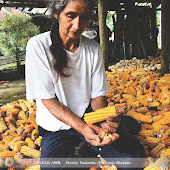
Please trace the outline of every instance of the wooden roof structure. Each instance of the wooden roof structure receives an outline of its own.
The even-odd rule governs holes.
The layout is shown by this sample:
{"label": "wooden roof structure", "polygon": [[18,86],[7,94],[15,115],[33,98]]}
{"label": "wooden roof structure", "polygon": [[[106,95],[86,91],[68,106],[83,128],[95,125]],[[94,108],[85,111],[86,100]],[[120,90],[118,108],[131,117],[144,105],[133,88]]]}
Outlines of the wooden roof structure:
{"label": "wooden roof structure", "polygon": [[[0,7],[22,7],[27,8],[25,7],[34,8],[43,8],[47,7],[48,3],[51,0],[0,0]],[[134,4],[135,2],[140,3],[151,3],[156,5],[157,7],[161,2],[161,0],[104,0],[108,2],[105,4],[108,4],[107,8],[113,8],[111,7],[116,6],[116,4],[120,3],[129,4]]]}

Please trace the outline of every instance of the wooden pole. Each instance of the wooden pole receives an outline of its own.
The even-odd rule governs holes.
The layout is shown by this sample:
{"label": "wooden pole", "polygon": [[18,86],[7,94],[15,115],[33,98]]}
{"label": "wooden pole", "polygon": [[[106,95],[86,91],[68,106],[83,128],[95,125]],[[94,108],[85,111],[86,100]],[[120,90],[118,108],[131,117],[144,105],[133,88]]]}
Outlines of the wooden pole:
{"label": "wooden pole", "polygon": [[105,65],[105,69],[108,70],[108,46],[106,26],[106,14],[107,16],[106,10],[104,4],[104,0],[98,0],[98,14],[99,26],[100,42],[101,47],[103,51],[103,57]]}
{"label": "wooden pole", "polygon": [[161,73],[164,74],[169,72],[170,62],[170,9],[169,11],[170,5],[170,0],[161,0],[161,30],[162,47],[161,48]]}

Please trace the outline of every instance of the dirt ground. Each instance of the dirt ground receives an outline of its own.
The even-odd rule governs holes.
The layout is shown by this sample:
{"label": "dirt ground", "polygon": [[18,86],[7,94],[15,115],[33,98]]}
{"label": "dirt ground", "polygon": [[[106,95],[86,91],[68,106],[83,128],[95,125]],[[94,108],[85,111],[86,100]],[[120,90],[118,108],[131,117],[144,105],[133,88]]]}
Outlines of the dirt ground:
{"label": "dirt ground", "polygon": [[10,102],[15,101],[19,99],[25,99],[26,97],[26,93],[25,80],[23,79],[21,80],[10,81],[7,83],[0,84],[0,105],[2,105]]}

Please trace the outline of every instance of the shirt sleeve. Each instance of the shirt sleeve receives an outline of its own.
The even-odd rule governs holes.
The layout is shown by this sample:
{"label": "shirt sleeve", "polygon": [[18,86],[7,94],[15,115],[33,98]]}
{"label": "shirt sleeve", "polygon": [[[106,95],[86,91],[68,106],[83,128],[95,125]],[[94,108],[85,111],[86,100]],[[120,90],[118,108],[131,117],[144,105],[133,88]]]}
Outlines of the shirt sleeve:
{"label": "shirt sleeve", "polygon": [[91,98],[95,98],[99,96],[105,96],[105,94],[109,92],[106,76],[105,71],[103,60],[103,55],[101,47],[99,47],[98,53],[98,57],[95,58],[94,61],[92,76]]}
{"label": "shirt sleeve", "polygon": [[28,41],[26,51],[26,66],[25,70],[26,74],[26,94],[27,100],[30,99],[47,99],[54,98],[55,96],[55,91],[51,75],[48,60],[46,54],[45,48],[40,41],[37,40],[33,37]]}

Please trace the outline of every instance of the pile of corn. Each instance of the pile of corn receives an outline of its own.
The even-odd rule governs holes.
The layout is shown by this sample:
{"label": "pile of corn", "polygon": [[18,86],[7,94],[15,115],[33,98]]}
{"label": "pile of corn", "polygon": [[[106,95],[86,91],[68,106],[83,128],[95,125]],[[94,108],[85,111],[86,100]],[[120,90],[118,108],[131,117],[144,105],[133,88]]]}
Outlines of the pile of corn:
{"label": "pile of corn", "polygon": [[[21,169],[27,169],[29,168],[25,166],[29,164],[29,162],[28,164],[29,159],[39,159],[41,153],[40,149],[40,145],[42,137],[39,134],[38,130],[38,126],[35,120],[36,112],[36,104],[34,100],[26,100],[20,99],[20,100],[9,103],[0,107],[0,167],[5,167],[9,169],[7,170],[11,170],[11,169],[15,170],[17,168],[11,168],[14,167],[18,167]],[[24,163],[24,159],[25,157],[25,161]]]}
{"label": "pile of corn", "polygon": [[170,74],[167,74],[162,77],[159,73],[155,73],[151,71],[141,69],[137,70],[129,70],[117,72],[106,72],[109,87],[109,91],[106,95],[108,102],[114,102],[114,104],[121,103],[126,103],[127,108],[125,114],[134,118],[141,123],[142,128],[138,135],[136,136],[139,141],[144,144],[145,150],[148,157],[165,158],[165,160],[170,157]]}
{"label": "pile of corn", "polygon": [[151,57],[147,59],[137,59],[135,56],[134,58],[127,60],[119,60],[121,61],[111,66],[109,66],[109,70],[114,71],[115,71],[132,70],[135,66],[138,69],[150,70],[154,71],[162,69],[161,68],[161,61],[160,57],[155,58]]}

